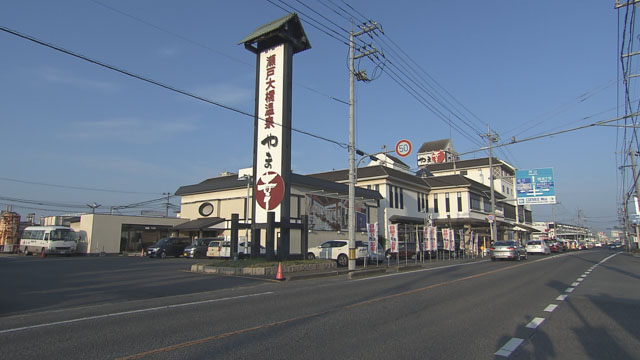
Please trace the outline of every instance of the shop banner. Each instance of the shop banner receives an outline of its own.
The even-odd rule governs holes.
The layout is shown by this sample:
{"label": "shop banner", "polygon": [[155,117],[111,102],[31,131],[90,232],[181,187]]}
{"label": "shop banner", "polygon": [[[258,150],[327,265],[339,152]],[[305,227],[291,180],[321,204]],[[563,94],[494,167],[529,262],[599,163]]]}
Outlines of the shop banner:
{"label": "shop banner", "polygon": [[378,231],[378,223],[373,223],[375,224],[367,224],[368,236],[368,250],[369,254],[376,254],[377,252],[378,240],[378,235],[377,237]]}
{"label": "shop banner", "polygon": [[442,228],[443,246],[443,250],[449,250],[450,248],[450,240],[449,229],[445,229],[447,228],[443,229]]}
{"label": "shop banner", "polygon": [[390,251],[392,253],[398,253],[398,225],[396,224],[394,225],[389,225]]}

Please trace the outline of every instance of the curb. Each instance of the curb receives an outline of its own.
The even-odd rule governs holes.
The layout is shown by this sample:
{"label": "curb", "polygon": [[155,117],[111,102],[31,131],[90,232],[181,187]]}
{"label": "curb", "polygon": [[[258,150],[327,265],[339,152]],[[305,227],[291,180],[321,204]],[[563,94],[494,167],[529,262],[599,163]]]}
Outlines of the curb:
{"label": "curb", "polygon": [[350,272],[347,274],[347,278],[350,279],[361,278],[365,277],[379,274],[388,272],[386,267],[382,267],[380,268],[374,269],[358,270]]}

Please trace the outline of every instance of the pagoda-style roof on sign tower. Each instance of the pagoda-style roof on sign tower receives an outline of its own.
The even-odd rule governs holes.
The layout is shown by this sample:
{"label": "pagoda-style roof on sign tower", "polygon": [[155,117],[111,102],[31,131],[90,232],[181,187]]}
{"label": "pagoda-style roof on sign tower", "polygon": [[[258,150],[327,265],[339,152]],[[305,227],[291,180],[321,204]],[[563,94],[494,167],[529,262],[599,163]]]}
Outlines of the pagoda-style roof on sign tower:
{"label": "pagoda-style roof on sign tower", "polygon": [[259,27],[239,42],[239,44],[244,44],[246,49],[256,53],[262,50],[284,42],[288,42],[293,44],[293,54],[312,48],[297,14],[291,13],[281,18]]}

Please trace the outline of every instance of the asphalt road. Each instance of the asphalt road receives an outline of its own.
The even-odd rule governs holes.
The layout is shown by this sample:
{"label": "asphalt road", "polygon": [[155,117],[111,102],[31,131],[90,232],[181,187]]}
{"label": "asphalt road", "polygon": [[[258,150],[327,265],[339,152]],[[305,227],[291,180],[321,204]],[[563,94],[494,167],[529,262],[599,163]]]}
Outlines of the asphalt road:
{"label": "asphalt road", "polygon": [[[164,294],[154,284],[143,297],[126,299],[132,288],[157,281],[140,268],[143,281],[128,285],[124,281],[117,297],[105,282],[99,290],[86,290],[96,303],[80,301],[85,294],[78,284],[58,295],[47,295],[22,311],[4,312],[0,320],[0,346],[4,357],[14,359],[42,357],[72,359],[150,358],[155,359],[233,359],[256,358],[280,359],[373,358],[483,359],[487,358],[550,359],[625,359],[640,358],[640,342],[636,334],[640,333],[640,258],[606,250],[591,250],[544,257],[534,256],[523,262],[483,261],[467,263],[440,261],[418,271],[391,274],[356,280],[339,277],[280,283],[194,274],[169,269],[197,285]],[[3,274],[14,265],[1,258],[0,265]],[[61,298],[50,308],[43,302],[57,297]],[[135,278],[136,272],[128,271],[124,278]],[[174,265],[170,263],[149,263],[154,266]],[[29,297],[17,290],[17,298]],[[103,301],[112,296],[116,302]],[[55,290],[55,282],[47,289]]]}

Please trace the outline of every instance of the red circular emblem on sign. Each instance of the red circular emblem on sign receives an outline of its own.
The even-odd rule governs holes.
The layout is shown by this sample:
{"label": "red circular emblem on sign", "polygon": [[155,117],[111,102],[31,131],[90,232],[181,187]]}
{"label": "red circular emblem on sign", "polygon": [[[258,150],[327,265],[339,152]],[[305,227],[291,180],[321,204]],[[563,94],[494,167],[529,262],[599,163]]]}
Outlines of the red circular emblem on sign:
{"label": "red circular emblem on sign", "polygon": [[256,201],[260,207],[268,211],[272,210],[279,206],[283,198],[285,188],[283,179],[277,172],[270,171],[261,175],[256,183],[255,193]]}
{"label": "red circular emblem on sign", "polygon": [[445,154],[443,151],[439,151],[435,153],[433,157],[434,162],[438,164],[443,163],[445,159]]}

